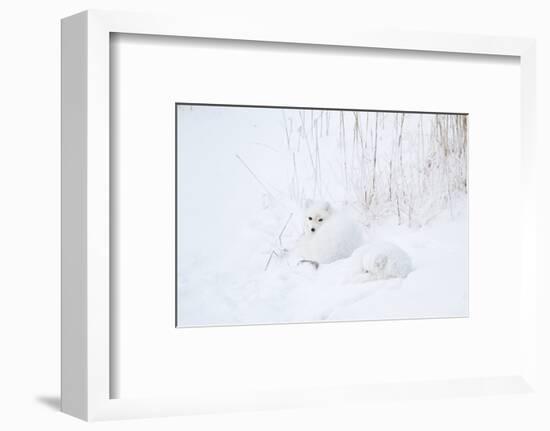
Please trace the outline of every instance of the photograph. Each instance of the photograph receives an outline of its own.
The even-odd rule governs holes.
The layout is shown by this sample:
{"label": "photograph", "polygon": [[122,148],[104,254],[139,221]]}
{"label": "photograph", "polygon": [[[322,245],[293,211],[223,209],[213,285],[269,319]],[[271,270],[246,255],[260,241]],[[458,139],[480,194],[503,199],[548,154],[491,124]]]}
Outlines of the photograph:
{"label": "photograph", "polygon": [[468,114],[354,109],[219,105],[176,103],[176,324],[177,328],[211,326],[468,317]]}

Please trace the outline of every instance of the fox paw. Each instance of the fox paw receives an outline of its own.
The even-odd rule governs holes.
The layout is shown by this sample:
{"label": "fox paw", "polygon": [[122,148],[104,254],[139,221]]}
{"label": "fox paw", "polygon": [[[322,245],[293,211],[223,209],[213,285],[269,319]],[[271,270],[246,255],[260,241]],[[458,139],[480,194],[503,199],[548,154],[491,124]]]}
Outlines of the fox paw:
{"label": "fox paw", "polygon": [[315,270],[317,270],[319,266],[319,263],[315,261],[311,260],[301,259],[303,260],[298,261],[298,265],[307,264],[309,264],[313,266]]}

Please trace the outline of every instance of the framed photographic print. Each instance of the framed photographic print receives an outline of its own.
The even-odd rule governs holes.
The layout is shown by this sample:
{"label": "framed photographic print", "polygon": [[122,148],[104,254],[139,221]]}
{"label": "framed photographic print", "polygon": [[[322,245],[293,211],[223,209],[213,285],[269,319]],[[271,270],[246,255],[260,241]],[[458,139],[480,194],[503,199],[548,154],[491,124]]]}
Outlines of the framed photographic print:
{"label": "framed photographic print", "polygon": [[467,161],[468,149],[467,114],[313,109],[210,105],[176,104],[177,152],[177,326],[188,326],[445,317],[467,317],[467,198],[468,194]]}
{"label": "framed photographic print", "polygon": [[96,420],[327,405],[344,401],[425,400],[492,394],[538,394],[541,386],[540,369],[535,366],[537,339],[547,333],[536,322],[544,299],[537,302],[535,202],[535,46],[530,39],[459,35],[313,29],[199,24],[190,17],[168,17],[129,13],[89,11],[62,20],[62,411],[87,420]]}

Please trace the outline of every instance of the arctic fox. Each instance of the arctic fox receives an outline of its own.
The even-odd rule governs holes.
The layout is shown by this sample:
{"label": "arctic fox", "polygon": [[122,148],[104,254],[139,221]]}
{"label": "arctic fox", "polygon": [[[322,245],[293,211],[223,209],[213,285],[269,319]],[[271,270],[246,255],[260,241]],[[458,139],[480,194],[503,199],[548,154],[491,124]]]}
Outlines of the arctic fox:
{"label": "arctic fox", "polygon": [[350,257],[355,250],[363,244],[363,237],[361,227],[350,217],[341,211],[337,211],[327,202],[316,202],[307,200],[304,215],[304,233],[297,246],[296,252],[304,261],[312,264],[316,267],[320,264],[330,263],[337,260]]}
{"label": "arctic fox", "polygon": [[368,281],[395,278],[405,278],[413,269],[411,260],[407,253],[396,245],[388,242],[376,242],[363,246],[354,251],[352,258],[352,262],[355,281]]}

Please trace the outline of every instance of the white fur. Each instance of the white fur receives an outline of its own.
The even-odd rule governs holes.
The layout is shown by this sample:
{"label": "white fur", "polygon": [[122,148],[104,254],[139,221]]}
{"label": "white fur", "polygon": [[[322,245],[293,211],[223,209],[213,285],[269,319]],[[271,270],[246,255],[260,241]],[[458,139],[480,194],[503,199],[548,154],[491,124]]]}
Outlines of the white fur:
{"label": "white fur", "polygon": [[298,244],[296,249],[297,253],[301,258],[323,264],[330,263],[351,256],[354,250],[361,246],[363,239],[361,227],[350,217],[342,211],[337,211],[327,202],[317,202],[307,201],[304,213],[304,233]]}
{"label": "white fur", "polygon": [[412,263],[408,254],[396,245],[388,242],[376,242],[358,248],[352,255],[352,260],[353,270],[356,281],[366,281],[396,278],[405,278],[413,269]]}

